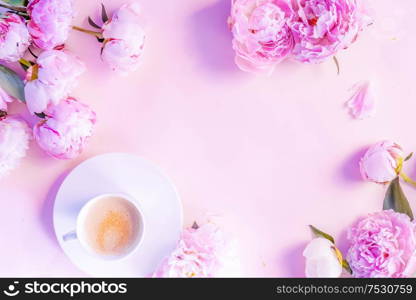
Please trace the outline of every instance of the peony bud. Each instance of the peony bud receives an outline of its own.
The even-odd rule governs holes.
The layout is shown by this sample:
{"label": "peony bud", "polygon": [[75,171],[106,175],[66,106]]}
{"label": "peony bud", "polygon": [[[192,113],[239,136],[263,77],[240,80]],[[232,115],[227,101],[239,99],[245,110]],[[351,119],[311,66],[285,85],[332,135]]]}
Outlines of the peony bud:
{"label": "peony bud", "polygon": [[377,183],[387,183],[391,181],[398,176],[398,159],[403,157],[403,153],[402,148],[398,145],[392,142],[388,141],[384,141],[376,144],[370,147],[365,154],[361,159],[359,165],[361,174],[363,179]]}
{"label": "peony bud", "polygon": [[306,266],[305,273],[306,277],[340,277],[342,272],[342,265],[339,256],[337,255],[338,251],[331,241],[321,237],[317,237],[310,242],[304,250],[303,255],[306,260]]}

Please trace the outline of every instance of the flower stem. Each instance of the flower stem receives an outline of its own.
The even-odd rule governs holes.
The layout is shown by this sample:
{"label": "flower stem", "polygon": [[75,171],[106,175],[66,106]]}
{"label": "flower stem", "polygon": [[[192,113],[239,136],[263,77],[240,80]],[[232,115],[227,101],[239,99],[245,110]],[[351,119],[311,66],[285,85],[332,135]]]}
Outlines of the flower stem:
{"label": "flower stem", "polygon": [[103,39],[102,33],[100,32],[90,30],[86,29],[76,26],[72,26],[72,29],[91,35],[95,36],[96,37],[101,39],[102,37]]}
{"label": "flower stem", "polygon": [[405,182],[410,184],[414,186],[415,188],[416,186],[416,181],[415,181],[408,176],[408,175],[403,172],[401,172],[400,175]]}
{"label": "flower stem", "polygon": [[340,65],[338,60],[336,56],[333,56],[333,59],[336,65],[337,69],[337,75],[340,75]]}
{"label": "flower stem", "polygon": [[0,7],[1,7],[11,10],[18,12],[27,13],[27,11],[25,7],[14,6],[1,3],[0,2]]}

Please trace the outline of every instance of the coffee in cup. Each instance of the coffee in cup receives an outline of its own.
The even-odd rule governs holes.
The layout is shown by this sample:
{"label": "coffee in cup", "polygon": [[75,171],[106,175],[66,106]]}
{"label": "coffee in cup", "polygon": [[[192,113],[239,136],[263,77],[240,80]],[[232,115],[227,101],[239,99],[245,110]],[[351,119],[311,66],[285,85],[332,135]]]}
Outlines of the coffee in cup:
{"label": "coffee in cup", "polygon": [[105,194],[97,197],[87,202],[81,210],[78,217],[76,234],[82,245],[93,254],[105,259],[115,259],[123,257],[132,252],[137,247],[143,236],[144,228],[143,217],[134,200],[127,195],[111,194]]}

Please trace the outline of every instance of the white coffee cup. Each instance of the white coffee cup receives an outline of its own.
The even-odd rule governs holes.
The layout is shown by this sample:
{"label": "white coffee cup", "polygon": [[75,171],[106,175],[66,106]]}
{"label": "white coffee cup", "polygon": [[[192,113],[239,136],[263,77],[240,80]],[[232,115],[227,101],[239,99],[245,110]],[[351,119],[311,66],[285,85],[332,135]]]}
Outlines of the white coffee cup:
{"label": "white coffee cup", "polygon": [[[105,260],[116,260],[125,258],[134,252],[138,249],[143,239],[145,231],[145,223],[143,214],[135,200],[131,196],[124,194],[112,194],[107,194],[99,195],[87,201],[81,209],[78,215],[76,225],[76,229],[64,235],[62,240],[67,241],[77,239],[85,250],[94,257]],[[129,241],[127,246],[118,253],[116,254],[103,254],[98,252],[91,244],[88,239],[86,225],[91,212],[100,202],[105,200],[109,201],[109,198],[115,198],[124,201],[128,204],[132,214],[135,215],[136,219],[133,225],[133,235]]]}

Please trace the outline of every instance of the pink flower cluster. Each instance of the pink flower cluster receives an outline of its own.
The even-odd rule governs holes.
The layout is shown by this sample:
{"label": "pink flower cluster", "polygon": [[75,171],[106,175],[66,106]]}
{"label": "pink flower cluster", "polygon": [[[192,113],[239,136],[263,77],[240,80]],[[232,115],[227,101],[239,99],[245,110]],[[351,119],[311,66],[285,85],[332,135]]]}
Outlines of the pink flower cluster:
{"label": "pink flower cluster", "polygon": [[[4,5],[9,11],[0,16],[0,60],[7,62],[19,62],[27,70],[24,88],[24,94],[19,97],[26,105],[31,114],[42,118],[33,129],[34,139],[47,154],[59,159],[70,159],[81,153],[92,134],[96,119],[96,115],[89,107],[70,96],[80,77],[85,70],[85,65],[81,60],[63,49],[71,28],[92,34],[103,44],[101,55],[103,60],[113,70],[123,74],[136,70],[141,60],[145,38],[140,19],[141,9],[136,1],[122,5],[109,19],[103,5],[103,27],[92,24],[101,31],[96,32],[71,25],[74,15],[73,0],[29,0],[26,8]],[[10,89],[3,86],[0,90],[0,134],[4,135],[0,142],[0,155],[6,167],[0,168],[0,173],[12,166],[17,165],[16,161],[23,156],[28,144],[23,142],[23,137],[19,141],[17,126],[10,127],[17,124],[14,117],[7,116],[7,105],[16,99],[16,93],[9,93]],[[32,43],[42,52],[36,55],[31,52],[36,59],[32,62],[22,58]],[[10,74],[10,85],[23,85],[17,75],[5,66],[2,71]],[[21,145],[21,150],[14,151],[15,156],[9,155],[8,148],[13,149],[13,143]],[[16,139],[9,138],[11,134],[16,134]],[[12,163],[7,161],[9,156]]]}
{"label": "pink flower cluster", "polygon": [[[41,118],[38,124],[34,126],[33,131],[34,138],[40,147],[48,154],[59,159],[68,159],[80,154],[92,133],[96,118],[95,113],[87,106],[75,100],[70,95],[85,67],[81,60],[63,49],[69,33],[74,12],[73,7],[73,0],[30,0],[25,11],[30,19],[26,22],[19,14],[22,8],[16,8],[15,13],[7,12],[0,17],[0,59],[9,62],[18,61],[27,68],[24,90],[24,98],[20,99],[25,102],[30,113]],[[24,156],[28,143],[27,126],[23,121],[7,115],[7,104],[16,99],[0,87],[0,136],[0,155],[2,163],[0,173],[16,165],[16,161]],[[42,52],[36,57],[36,61],[29,61],[22,58],[32,41]],[[13,72],[7,68],[5,72]]]}
{"label": "pink flower cluster", "polygon": [[410,219],[412,212],[408,215],[400,212],[407,212],[410,207],[400,187],[399,182],[400,176],[413,185],[415,182],[403,172],[403,163],[412,156],[405,157],[403,149],[396,143],[389,141],[382,141],[371,146],[362,157],[359,164],[361,174],[364,180],[382,184],[390,184],[388,191],[394,188],[391,186],[397,186],[392,196],[388,196],[391,201],[398,201],[395,206],[400,211],[387,210],[377,213],[371,214],[357,222],[350,230],[348,235],[351,245],[347,255],[349,263],[355,277],[412,277],[416,275],[416,223]]}
{"label": "pink flower cluster", "polygon": [[85,68],[84,64],[76,57],[62,50],[48,50],[41,53],[37,59],[36,63],[28,69],[25,90],[25,96],[28,109],[32,114],[36,114],[43,119],[34,127],[34,133],[35,139],[40,147],[47,153],[52,156],[59,159],[70,159],[80,154],[92,133],[96,119],[95,114],[89,107],[68,96],[75,86],[80,75],[84,72]]}
{"label": "pink flower cluster", "polygon": [[63,46],[68,37],[71,26],[72,19],[74,15],[73,6],[73,0],[62,0],[58,1],[52,0],[30,0],[26,9],[29,19],[27,23],[23,17],[17,14],[10,12],[6,12],[0,16],[0,60],[8,62],[14,62],[19,60],[23,55],[32,42],[40,49],[49,50]]}
{"label": "pink flower cluster", "polygon": [[[403,163],[411,158],[411,154],[405,157],[402,148],[396,143],[389,141],[382,141],[371,146],[364,154],[359,163],[361,174],[364,180],[382,184],[389,184],[386,193],[383,205],[383,211],[367,215],[359,220],[349,229],[347,238],[351,243],[344,261],[340,251],[336,250],[333,238],[327,234],[315,229],[313,234],[318,235],[306,248],[304,254],[306,258],[306,275],[316,277],[337,277],[341,276],[340,265],[348,270],[356,278],[376,278],[380,277],[395,278],[412,277],[416,276],[416,224],[411,207],[400,185],[400,177],[406,182],[416,186],[416,182],[403,172]],[[335,255],[339,259],[336,263]],[[335,249],[335,253],[329,249]]]}
{"label": "pink flower cluster", "polygon": [[233,45],[236,55],[235,60],[240,69],[250,72],[270,74],[278,63],[287,58],[292,57],[300,62],[311,63],[319,63],[329,57],[333,56],[340,50],[346,48],[355,41],[359,33],[370,21],[364,10],[360,0],[232,0],[232,6],[229,25],[233,34]]}
{"label": "pink flower cluster", "polygon": [[384,210],[379,212],[370,214],[358,220],[348,231],[347,238],[349,242],[349,247],[345,259],[343,258],[341,253],[335,246],[333,238],[328,235],[317,237],[310,242],[304,251],[304,255],[306,259],[306,265],[305,272],[308,277],[340,277],[342,274],[342,267],[346,267],[353,277],[360,278],[393,278],[414,277],[416,274],[416,223],[410,219],[409,215],[391,210]]}
{"label": "pink flower cluster", "polygon": [[184,230],[176,248],[169,257],[165,259],[153,275],[153,277],[179,277],[183,278],[202,277],[210,277],[214,276],[221,266],[221,256],[224,249],[224,239],[222,233],[218,227],[212,223],[207,223],[198,228],[192,227]]}

